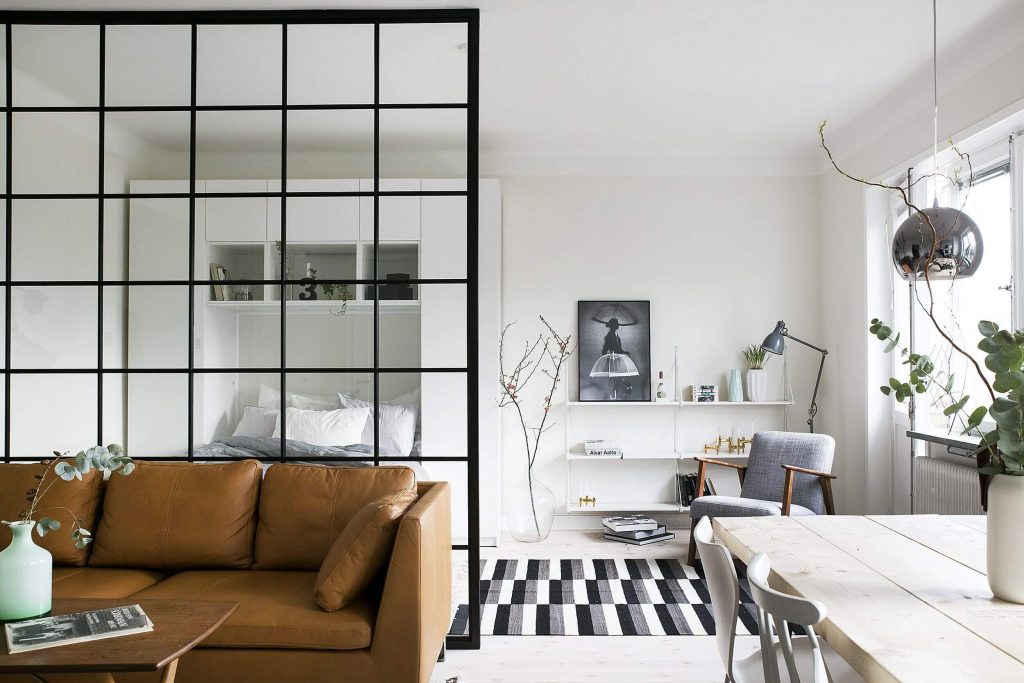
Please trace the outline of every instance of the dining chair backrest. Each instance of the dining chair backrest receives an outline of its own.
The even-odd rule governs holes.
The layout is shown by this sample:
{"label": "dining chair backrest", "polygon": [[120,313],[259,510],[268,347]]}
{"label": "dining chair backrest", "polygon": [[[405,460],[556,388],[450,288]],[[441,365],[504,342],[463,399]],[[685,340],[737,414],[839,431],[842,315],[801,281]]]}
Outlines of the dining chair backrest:
{"label": "dining chair backrest", "polygon": [[739,587],[737,573],[729,551],[722,545],[714,541],[711,519],[705,516],[696,526],[693,531],[711,600],[711,605],[715,626],[717,647],[729,680],[733,679],[732,669],[739,604]]}
{"label": "dining chair backrest", "polygon": [[[760,635],[762,659],[767,683],[781,683],[772,630],[773,624],[789,674],[789,683],[829,683],[829,678],[814,627],[828,615],[825,606],[819,602],[782,593],[769,587],[770,561],[766,554],[757,553],[747,566],[747,577],[749,581],[751,595],[756,607],[757,624]],[[813,677],[811,681],[801,678],[795,662],[789,624],[801,625],[807,634],[813,659]]]}
{"label": "dining chair backrest", "polygon": [[[791,465],[822,472],[830,472],[836,443],[831,436],[820,434],[797,433],[774,431],[763,431],[755,433],[751,442],[747,465],[740,494],[742,498],[781,502],[784,492],[785,472],[781,465]],[[826,511],[824,495],[817,479],[808,475],[797,475],[794,480],[792,502],[820,514]]]}

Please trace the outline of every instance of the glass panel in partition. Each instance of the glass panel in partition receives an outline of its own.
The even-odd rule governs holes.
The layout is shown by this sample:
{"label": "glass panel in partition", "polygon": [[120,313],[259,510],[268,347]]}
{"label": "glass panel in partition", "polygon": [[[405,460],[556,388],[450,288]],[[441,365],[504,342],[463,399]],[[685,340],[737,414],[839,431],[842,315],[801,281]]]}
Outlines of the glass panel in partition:
{"label": "glass panel in partition", "polygon": [[9,377],[11,389],[10,414],[10,456],[18,458],[49,458],[54,451],[75,453],[97,443],[97,374],[77,374],[14,374]]}
{"label": "glass panel in partition", "polygon": [[25,199],[12,201],[11,243],[12,249],[11,277],[15,280],[51,281],[81,280],[94,282],[97,278],[98,220],[98,201],[90,199]]}
{"label": "glass panel in partition", "polygon": [[[187,179],[189,175],[190,115],[187,111],[107,112],[105,116],[104,161],[104,191],[110,194],[141,193],[159,193],[175,191],[188,191]],[[182,188],[163,187],[155,181],[178,181]]]}
{"label": "glass panel in partition", "polygon": [[189,287],[180,285],[133,285],[127,286],[104,286],[104,367],[139,369],[176,369],[184,371],[188,370]]}
{"label": "glass panel in partition", "polygon": [[459,108],[442,109],[407,109],[381,110],[380,115],[380,178],[465,178],[467,174],[467,110]]}
{"label": "glass panel in partition", "polygon": [[[419,305],[402,306],[400,302],[381,301],[380,337],[381,367],[465,368],[467,364],[467,286],[463,284],[419,284]],[[390,285],[383,285],[380,290],[385,293]]]}
{"label": "glass panel in partition", "polygon": [[468,95],[468,26],[464,23],[408,24],[382,24],[380,28],[380,98],[382,103],[466,103]]}
{"label": "glass panel in partition", "polygon": [[13,25],[12,30],[12,105],[20,107],[94,107],[99,105],[99,57],[100,27],[85,25]]}
{"label": "glass panel in partition", "polygon": [[175,26],[109,25],[105,28],[105,81],[107,106],[188,106],[191,99],[191,27],[186,25]]}
{"label": "glass panel in partition", "polygon": [[372,104],[374,99],[374,29],[371,24],[321,25],[288,25],[288,104]]}
{"label": "glass panel in partition", "polygon": [[281,366],[281,328],[280,285],[262,286],[269,298],[265,300],[238,298],[255,294],[255,286],[245,284],[232,285],[216,284],[195,286],[195,367],[214,369],[277,368]]}
{"label": "glass panel in partition", "polygon": [[126,376],[126,451],[133,457],[159,458],[166,457],[181,457],[188,455],[188,420],[189,402],[187,373],[176,374],[149,374],[131,373]]}
{"label": "glass panel in partition", "polygon": [[[225,184],[207,183],[206,192],[221,193],[251,192],[251,190],[232,188],[230,181],[279,179],[281,171],[281,151],[282,119],[280,111],[232,111],[199,111],[196,115],[196,173],[199,180],[221,181]],[[257,191],[267,192],[265,187]]]}
{"label": "glass panel in partition", "polygon": [[281,103],[282,69],[282,25],[200,25],[197,31],[197,105],[272,105]]}
{"label": "glass panel in partition", "polygon": [[[360,109],[346,110],[302,110],[290,111],[288,115],[288,179],[359,179],[373,176],[373,140],[374,124],[373,111]],[[288,191],[302,191],[301,187],[289,183]]]}
{"label": "glass panel in partition", "polygon": [[255,449],[251,457],[276,457],[280,451],[272,438],[276,426],[280,401],[280,373],[217,372],[196,374],[194,379],[193,428],[193,445],[197,459],[214,459],[225,455],[224,447],[230,445],[245,445],[231,440],[236,437],[262,439],[260,444],[248,444],[265,450],[264,454]]}
{"label": "glass panel in partition", "polygon": [[21,112],[13,114],[12,173],[13,192],[17,194],[96,194],[98,190],[98,114],[93,112]]}
{"label": "glass panel in partition", "polygon": [[97,288],[93,286],[74,286],[20,287],[14,286],[11,295],[12,306],[10,338],[12,367],[22,369],[84,369],[97,367]]}

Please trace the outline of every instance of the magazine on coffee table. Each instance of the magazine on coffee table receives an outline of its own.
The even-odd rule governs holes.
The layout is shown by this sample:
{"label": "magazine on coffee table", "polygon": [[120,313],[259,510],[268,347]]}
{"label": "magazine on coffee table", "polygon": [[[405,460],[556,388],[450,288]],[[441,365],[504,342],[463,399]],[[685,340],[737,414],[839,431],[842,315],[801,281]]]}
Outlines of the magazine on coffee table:
{"label": "magazine on coffee table", "polygon": [[6,624],[5,629],[9,654],[152,631],[154,626],[139,604],[42,618]]}

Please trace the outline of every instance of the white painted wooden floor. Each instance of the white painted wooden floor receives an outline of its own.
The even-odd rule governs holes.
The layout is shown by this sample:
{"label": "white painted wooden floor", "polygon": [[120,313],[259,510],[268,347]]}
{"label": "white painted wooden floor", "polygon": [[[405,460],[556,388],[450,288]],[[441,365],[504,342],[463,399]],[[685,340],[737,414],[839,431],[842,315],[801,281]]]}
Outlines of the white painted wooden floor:
{"label": "white painted wooden floor", "polygon": [[[508,637],[484,636],[481,651],[448,651],[446,662],[438,664],[434,680],[440,683],[457,676],[457,683],[649,683],[662,682],[691,683],[722,683],[724,675],[713,637],[699,636],[562,636],[556,637],[512,636]],[[606,558],[635,557],[658,558],[685,558],[689,530],[675,530],[677,540],[650,546],[634,546],[603,541],[600,532],[556,531],[542,544],[521,544],[510,540],[497,548],[483,548],[481,557],[510,559]],[[757,637],[746,636],[737,638],[737,657],[746,656],[757,647]]]}

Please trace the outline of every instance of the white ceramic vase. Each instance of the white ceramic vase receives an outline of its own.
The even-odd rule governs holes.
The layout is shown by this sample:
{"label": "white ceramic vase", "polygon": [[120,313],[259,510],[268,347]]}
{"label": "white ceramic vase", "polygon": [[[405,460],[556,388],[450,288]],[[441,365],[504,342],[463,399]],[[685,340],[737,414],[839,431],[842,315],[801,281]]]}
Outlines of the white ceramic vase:
{"label": "white ceramic vase", "polygon": [[9,524],[13,536],[10,545],[0,553],[0,620],[7,621],[26,619],[42,615],[50,611],[52,584],[52,556],[48,551],[36,545],[32,537],[34,521],[18,521]]}
{"label": "white ceramic vase", "polygon": [[987,567],[988,583],[996,598],[1019,604],[1024,604],[1024,543],[1021,538],[1021,522],[1024,518],[1024,477],[1007,475],[993,475],[988,491],[987,538]]}
{"label": "white ceramic vase", "polygon": [[762,402],[766,400],[767,396],[767,372],[763,369],[751,369],[747,371],[746,380],[747,400],[754,402]]}

